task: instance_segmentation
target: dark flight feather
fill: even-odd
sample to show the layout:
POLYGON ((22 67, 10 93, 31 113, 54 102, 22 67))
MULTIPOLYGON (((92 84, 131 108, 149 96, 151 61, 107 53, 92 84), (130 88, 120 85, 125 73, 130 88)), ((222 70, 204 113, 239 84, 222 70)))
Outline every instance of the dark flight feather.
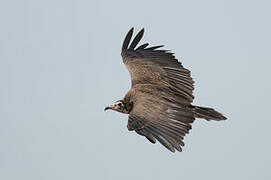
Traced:
POLYGON ((134 50, 134 49, 142 38, 144 33, 144 27, 136 36, 132 42, 129 48, 129 50, 134 50))
POLYGON ((134 28, 131 28, 127 34, 124 40, 122 47, 122 52, 125 52, 127 49, 131 40, 133 33, 134 28))
POLYGON ((157 45, 159 46, 154 46, 144 49, 147 50, 154 50, 165 46, 163 45, 157 45))
POLYGON ((147 47, 147 46, 150 44, 147 43, 143 44, 136 49, 137 50, 143 49, 147 47))

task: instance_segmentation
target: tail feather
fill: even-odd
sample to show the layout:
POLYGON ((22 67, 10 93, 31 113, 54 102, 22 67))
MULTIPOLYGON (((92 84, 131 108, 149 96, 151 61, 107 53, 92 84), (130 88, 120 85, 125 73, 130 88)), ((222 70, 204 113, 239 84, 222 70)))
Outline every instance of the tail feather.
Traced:
POLYGON ((206 107, 192 106, 192 111, 193 111, 196 118, 203 118, 207 120, 214 120, 218 121, 222 120, 226 120, 227 118, 220 113, 215 110, 212 108, 206 107))

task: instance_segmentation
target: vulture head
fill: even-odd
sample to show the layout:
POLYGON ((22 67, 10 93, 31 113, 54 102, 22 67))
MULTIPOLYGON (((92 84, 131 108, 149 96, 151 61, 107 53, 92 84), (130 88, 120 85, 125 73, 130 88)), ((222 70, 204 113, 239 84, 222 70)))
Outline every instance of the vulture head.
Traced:
POLYGON ((106 107, 105 107, 104 111, 111 109, 112 110, 126 114, 129 114, 132 108, 132 104, 130 103, 126 103, 122 100, 119 100, 114 103, 106 107))

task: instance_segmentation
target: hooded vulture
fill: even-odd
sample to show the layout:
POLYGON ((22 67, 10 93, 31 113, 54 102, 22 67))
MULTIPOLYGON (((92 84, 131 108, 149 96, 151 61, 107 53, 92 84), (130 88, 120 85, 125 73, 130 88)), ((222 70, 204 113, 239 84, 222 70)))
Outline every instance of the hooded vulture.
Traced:
POLYGON ((184 136, 188 133, 195 118, 202 118, 208 120, 216 120, 214 121, 226 120, 226 117, 212 108, 195 106, 191 104, 194 98, 193 94, 194 82, 188 69, 184 68, 181 62, 179 62, 171 52, 167 50, 160 50, 161 46, 151 46, 147 43, 137 46, 144 33, 144 28, 139 32, 130 43, 133 33, 133 27, 127 34, 122 45, 121 54, 124 63, 130 74, 132 83, 131 88, 122 100, 119 100, 105 108, 105 110, 110 109, 122 113, 129 114, 127 127, 129 131, 134 131, 140 135, 145 136, 152 144, 158 141, 170 151, 175 153, 175 150, 182 151, 183 142, 184 136))

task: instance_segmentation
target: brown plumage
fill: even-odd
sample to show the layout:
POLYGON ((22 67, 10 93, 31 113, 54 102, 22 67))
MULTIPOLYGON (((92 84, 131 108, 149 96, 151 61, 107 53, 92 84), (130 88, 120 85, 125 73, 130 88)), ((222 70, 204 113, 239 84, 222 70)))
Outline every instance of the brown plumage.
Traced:
POLYGON ((132 86, 130 90, 123 99, 105 108, 105 110, 110 109, 123 113, 129 114, 127 129, 131 131, 135 131, 139 134, 146 137, 150 142, 155 143, 157 140, 168 149, 173 152, 182 150, 184 136, 188 133, 195 118, 203 118, 207 120, 225 120, 226 118, 220 113, 211 108, 195 106, 191 104, 194 98, 193 94, 194 86, 193 87, 194 82, 191 77, 190 71, 184 68, 180 62, 167 50, 158 50, 161 46, 146 47, 150 44, 146 43, 136 48, 144 33, 144 29, 141 30, 130 43, 133 33, 133 27, 127 34, 123 43, 121 55, 126 66, 131 76, 132 86))

